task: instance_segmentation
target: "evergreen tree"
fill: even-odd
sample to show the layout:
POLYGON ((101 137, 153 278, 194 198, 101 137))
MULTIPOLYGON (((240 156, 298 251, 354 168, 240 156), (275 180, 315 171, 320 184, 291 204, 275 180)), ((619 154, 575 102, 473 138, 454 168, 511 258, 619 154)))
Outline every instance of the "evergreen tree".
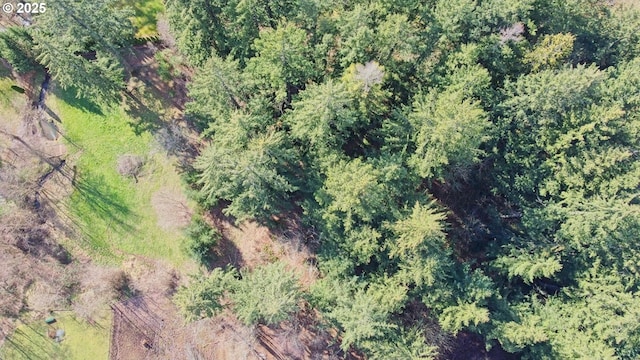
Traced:
POLYGON ((179 309, 188 321, 192 321, 200 319, 204 317, 211 317, 215 315, 223 309, 222 300, 228 290, 236 280, 236 272, 232 270, 225 270, 218 268, 213 270, 210 274, 206 276, 202 274, 192 277, 190 284, 179 288, 173 299, 179 309))
POLYGON ((462 92, 452 91, 445 91, 441 93, 431 93, 418 99, 409 118, 416 132, 415 135, 416 151, 409 162, 422 177, 444 179, 448 174, 463 173, 472 165, 478 162, 483 152, 480 148, 481 144, 488 139, 487 132, 489 125, 486 114, 477 101, 472 101, 464 98, 462 92))
MULTIPOLYGON (((176 30, 202 66, 192 84, 189 114, 196 117, 212 142, 196 163, 197 181, 204 204, 228 203, 226 211, 240 219, 266 219, 287 209, 302 208, 302 223, 311 231, 321 275, 309 294, 309 301, 341 336, 343 351, 358 349, 372 359, 418 359, 434 357, 429 323, 441 337, 469 330, 483 336, 487 343, 532 359, 579 358, 638 358, 637 303, 640 214, 638 210, 640 109, 640 73, 637 31, 638 12, 589 0, 462 0, 338 2, 317 0, 267 2, 245 0, 212 5, 214 11, 195 20, 175 17, 176 30)), ((247 282, 228 291, 237 299, 237 313, 247 324, 278 322, 295 310, 296 291, 284 291, 288 306, 269 300, 275 306, 262 308, 249 284, 269 296, 273 278, 263 277, 265 286, 247 282)), ((184 1, 181 15, 195 13, 184 1)))
POLYGON ((371 164, 356 159, 351 161, 342 160, 327 170, 327 178, 322 189, 317 193, 316 198, 320 205, 325 207, 323 218, 329 226, 339 226, 348 231, 362 224, 371 224, 383 219, 392 204, 392 198, 393 190, 388 188, 383 181, 383 173, 371 164))
POLYGON ((266 29, 260 32, 260 37, 252 43, 257 55, 249 60, 246 71, 261 90, 266 92, 267 96, 275 96, 275 105, 291 102, 292 96, 304 87, 305 83, 315 75, 313 63, 310 59, 311 52, 306 43, 306 32, 289 22, 280 24, 276 29, 266 29))
POLYGON ((196 118, 199 126, 202 130, 206 129, 210 123, 219 122, 225 122, 234 112, 245 108, 249 100, 249 90, 240 70, 238 62, 230 58, 222 59, 215 55, 211 55, 204 66, 200 67, 189 87, 189 94, 192 100, 187 105, 187 112, 196 118))
POLYGON ((0 57, 8 61, 16 72, 20 74, 27 73, 31 71, 40 69, 39 65, 36 61, 36 54, 33 48, 33 40, 28 29, 17 27, 9 27, 6 31, 0 32, 0 57))
POLYGON ((345 351, 355 345, 359 347, 367 342, 385 338, 387 333, 396 330, 398 326, 390 321, 390 314, 402 308, 406 299, 406 287, 396 283, 391 280, 373 284, 368 290, 357 289, 347 297, 337 298, 335 307, 327 313, 327 317, 338 323, 343 332, 341 347, 345 351))
POLYGON ((297 311, 302 298, 302 294, 297 277, 281 263, 274 263, 259 267, 250 272, 242 273, 242 279, 236 283, 230 296, 233 306, 233 310, 240 320, 247 325, 262 323, 270 325, 286 320, 291 314, 297 311))
POLYGON ((233 45, 232 33, 224 30, 229 27, 228 13, 236 3, 236 1, 229 2, 201 0, 166 0, 165 4, 167 16, 179 49, 188 59, 190 63, 197 66, 204 65, 208 58, 214 55, 224 57, 230 53, 233 45))
POLYGON ((344 84, 330 80, 322 84, 310 86, 300 93, 299 98, 293 101, 292 106, 293 110, 289 112, 285 118, 288 122, 291 129, 290 132, 293 137, 303 143, 310 145, 311 149, 321 152, 342 147, 356 125, 361 119, 353 108, 353 101, 344 84))
POLYGON ((50 4, 46 12, 38 16, 33 34, 40 63, 47 68, 56 80, 64 87, 74 87, 79 95, 104 99, 110 101, 114 100, 119 92, 124 86, 124 72, 127 66, 118 49, 133 37, 133 28, 129 19, 132 14, 130 10, 117 5, 115 0, 81 1, 60 0, 50 4))
POLYGON ((266 220, 280 212, 283 208, 289 195, 296 189, 283 174, 292 159, 290 152, 284 148, 284 137, 282 133, 276 132, 271 132, 248 139, 242 123, 247 120, 245 116, 237 113, 228 124, 228 130, 236 133, 227 132, 225 137, 220 135, 204 152, 196 161, 195 167, 200 173, 198 182, 201 187, 200 192, 209 206, 215 205, 221 200, 227 200, 232 203, 225 209, 226 213, 233 216, 240 222, 247 219, 254 218, 266 220))

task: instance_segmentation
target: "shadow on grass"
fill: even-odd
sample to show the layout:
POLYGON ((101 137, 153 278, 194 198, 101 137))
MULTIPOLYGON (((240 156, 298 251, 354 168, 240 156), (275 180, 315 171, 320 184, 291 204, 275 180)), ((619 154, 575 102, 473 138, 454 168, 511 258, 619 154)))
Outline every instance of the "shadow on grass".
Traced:
POLYGON ((36 327, 27 325, 25 330, 17 329, 11 336, 7 337, 2 354, 8 359, 22 359, 35 360, 63 359, 70 358, 70 354, 62 348, 51 339, 45 336, 46 328, 37 326, 36 327))
POLYGON ((12 85, 11 88, 13 90, 16 92, 21 93, 19 94, 23 94, 25 93, 25 89, 16 85, 12 85))
POLYGON ((130 123, 131 127, 133 128, 134 132, 138 136, 146 132, 155 132, 161 129, 165 125, 158 114, 146 105, 137 97, 129 92, 125 92, 124 102, 124 106, 127 113, 134 121, 130 123))
POLYGON ((10 66, 5 60, 1 59, 0 60, 0 79, 3 78, 5 78, 14 79, 11 71, 9 67, 10 66))
POLYGON ((87 112, 99 115, 104 115, 100 105, 92 100, 85 97, 80 97, 76 96, 76 90, 72 89, 67 89, 55 88, 53 91, 54 94, 62 100, 72 106, 80 109, 87 112))
POLYGON ((85 205, 83 211, 90 212, 86 214, 77 214, 87 222, 86 226, 92 229, 91 221, 96 218, 109 225, 107 231, 113 231, 117 233, 129 233, 135 230, 135 225, 138 221, 138 217, 129 207, 126 203, 126 199, 108 184, 104 177, 95 175, 90 176, 76 177, 73 182, 73 184, 81 200, 85 205))
POLYGON ((58 115, 54 112, 45 104, 42 107, 46 114, 47 114, 53 119, 59 123, 62 123, 62 121, 58 115))

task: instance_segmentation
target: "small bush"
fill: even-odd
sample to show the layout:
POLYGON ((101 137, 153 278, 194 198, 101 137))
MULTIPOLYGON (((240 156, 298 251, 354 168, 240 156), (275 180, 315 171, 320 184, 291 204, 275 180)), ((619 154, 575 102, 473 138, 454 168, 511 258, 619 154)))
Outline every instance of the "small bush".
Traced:
POLYGON ((137 183, 138 179, 137 176, 138 176, 144 164, 144 159, 140 156, 130 154, 126 154, 118 157, 116 168, 119 174, 126 177, 133 177, 137 183))
POLYGON ((131 277, 125 272, 120 270, 113 274, 109 280, 109 284, 110 288, 114 291, 118 298, 129 298, 137 295, 137 292, 133 286, 131 281, 131 277))
POLYGON ((155 58, 157 62, 158 66, 158 73, 160 77, 163 81, 169 81, 176 77, 180 76, 180 72, 178 69, 180 62, 180 58, 174 54, 171 50, 165 49, 155 54, 155 58))
POLYGON ((195 217, 185 231, 188 238, 186 245, 187 252, 197 261, 205 265, 213 259, 213 249, 218 243, 222 236, 217 229, 213 228, 200 217, 195 217))

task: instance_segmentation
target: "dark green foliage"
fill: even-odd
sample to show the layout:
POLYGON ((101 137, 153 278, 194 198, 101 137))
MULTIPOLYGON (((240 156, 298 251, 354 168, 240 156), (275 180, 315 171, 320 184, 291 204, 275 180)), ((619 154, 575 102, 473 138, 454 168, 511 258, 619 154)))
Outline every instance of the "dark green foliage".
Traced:
MULTIPOLYGON (((586 357, 632 359, 638 356, 638 330, 634 299, 638 292, 640 151, 640 76, 638 11, 608 6, 597 0, 461 0, 337 2, 312 1, 263 3, 252 1, 209 3, 212 10, 195 19, 196 3, 168 1, 169 12, 183 50, 199 68, 189 91, 193 100, 187 108, 211 142, 195 164, 202 202, 209 207, 225 204, 225 211, 240 220, 279 218, 291 210, 302 209, 302 221, 312 235, 321 275, 308 294, 309 301, 340 334, 342 350, 359 349, 372 359, 422 359, 436 356, 427 324, 437 324, 437 333, 477 332, 491 347, 499 343, 506 351, 537 359, 586 357), (418 306, 427 309, 417 313, 406 310, 418 306)), ((230 290, 238 316, 249 324, 280 321, 294 309, 292 299, 282 312, 259 313, 255 296, 248 287, 254 276, 297 299, 299 295, 256 270, 244 284, 230 290)))
POLYGON ((353 281, 341 283, 338 279, 326 278, 316 284, 312 290, 312 295, 316 304, 326 313, 328 318, 342 329, 344 334, 341 346, 345 351, 354 345, 360 346, 367 342, 384 339, 388 333, 397 331, 398 326, 391 321, 390 316, 393 312, 400 310, 403 306, 407 295, 407 287, 391 279, 386 279, 379 283, 373 284, 367 289, 353 281))
MULTIPOLYGON (((294 275, 280 263, 239 271, 217 269, 179 290, 175 301, 190 320, 217 314, 227 303, 245 324, 277 324, 296 312, 304 294, 328 324, 339 330, 342 350, 358 349, 373 359, 426 359, 436 357, 432 332, 454 334, 468 330, 484 336, 489 347, 499 343, 505 350, 532 359, 596 358, 638 359, 640 342, 638 291, 640 284, 640 148, 640 11, 595 0, 466 0, 392 1, 258 0, 207 1, 166 0, 167 15, 180 51, 195 69, 185 113, 209 143, 194 163, 190 180, 204 208, 221 207, 239 222, 253 219, 272 224, 291 212, 299 212, 317 256, 320 277, 306 295, 294 275)), ((62 87, 71 87, 88 98, 117 99, 129 72, 121 53, 132 39, 131 13, 116 0, 57 0, 26 29, 12 28, 0 34, 0 55, 22 74, 44 65, 62 87)), ((189 228, 188 250, 199 262, 207 262, 220 235, 199 218, 189 228)), ((171 61, 159 54, 161 75, 172 78, 171 61)))
POLYGON ((330 80, 320 85, 311 85, 301 93, 298 99, 294 101, 292 105, 294 110, 288 113, 286 118, 291 129, 290 133, 296 139, 304 143, 309 144, 311 149, 315 151, 323 152, 343 146, 351 131, 359 120, 357 112, 353 108, 354 102, 343 83, 330 80))
POLYGON ((532 299, 528 302, 515 307, 519 320, 506 323, 499 323, 494 334, 509 349, 516 350, 527 349, 525 358, 530 359, 548 358, 595 357, 602 359, 612 359, 616 358, 633 359, 638 357, 638 341, 640 341, 640 328, 637 323, 638 315, 637 293, 624 289, 614 276, 603 274, 603 277, 588 277, 579 279, 576 288, 561 296, 554 297, 543 303, 536 299, 532 299), (543 344, 551 344, 550 348, 543 344))
POLYGON ((214 255, 213 252, 214 248, 219 242, 222 236, 220 232, 215 228, 212 227, 200 217, 194 217, 189 225, 185 230, 187 237, 186 247, 187 251, 198 263, 205 264, 212 260, 214 255))
POLYGON ((221 301, 223 297, 236 280, 237 271, 229 270, 224 270, 220 268, 216 268, 208 275, 201 274, 193 277, 191 282, 188 287, 183 287, 179 288, 173 299, 181 312, 187 320, 191 321, 198 320, 204 317, 209 317, 213 316, 223 309, 221 301))
POLYGON ((45 12, 37 18, 33 34, 39 61, 64 88, 71 87, 77 90, 78 95, 89 98, 95 97, 108 101, 116 100, 120 91, 124 88, 125 62, 120 52, 120 48, 133 38, 133 28, 129 19, 133 13, 128 9, 118 5, 116 0, 79 1, 60 0, 50 4, 45 12))
POLYGON ((222 21, 222 17, 225 10, 222 3, 218 1, 167 0, 165 0, 165 5, 168 18, 174 32, 178 46, 181 51, 189 60, 193 65, 202 65, 212 55, 215 50, 223 54, 229 53, 228 36, 222 21))
POLYGON ((348 231, 361 224, 368 224, 379 221, 385 214, 383 210, 390 205, 389 196, 391 191, 383 181, 383 173, 371 164, 363 162, 359 159, 349 161, 343 160, 328 169, 326 173, 327 178, 323 187, 316 196, 318 203, 326 209, 323 217, 329 226, 341 226, 348 231))
POLYGON ((181 287, 173 299, 187 320, 191 321, 214 316, 226 306, 230 306, 239 319, 247 325, 254 325, 259 323, 273 325, 285 320, 292 314, 296 312, 302 300, 302 293, 297 276, 280 262, 258 267, 254 270, 240 273, 231 268, 224 270, 216 267, 209 275, 200 275, 193 277, 188 287, 181 287))
POLYGON ((275 28, 278 22, 285 18, 290 18, 295 14, 296 2, 287 0, 266 2, 253 0, 209 1, 199 0, 195 1, 187 0, 165 0, 166 8, 169 21, 176 37, 178 47, 193 65, 199 66, 204 64, 210 56, 216 55, 221 57, 234 56, 244 64, 246 60, 253 56, 255 50, 251 45, 258 36, 261 29, 270 28, 275 28))
POLYGON ((242 279, 235 283, 230 298, 233 304, 233 310, 237 317, 248 326, 260 323, 271 325, 276 324, 287 319, 298 310, 302 298, 302 294, 297 277, 293 272, 285 267, 284 263, 275 263, 256 268, 250 272, 242 273, 242 279))
POLYGON ((263 30, 253 44, 253 48, 257 55, 249 60, 247 66, 247 71, 255 85, 269 97, 274 96, 276 104, 289 103, 292 97, 314 74, 314 67, 310 57, 311 53, 306 41, 306 32, 290 23, 283 23, 274 30, 270 29, 263 30))
POLYGON ((239 70, 239 64, 231 58, 222 59, 216 56, 211 56, 203 67, 199 69, 194 80, 189 87, 189 93, 193 101, 187 105, 187 109, 188 113, 196 118, 201 131, 206 129, 211 122, 225 122, 235 110, 241 110, 248 100, 248 89, 239 70))
POLYGON ((238 113, 229 123, 228 132, 225 137, 220 136, 221 132, 215 133, 220 137, 220 141, 216 141, 196 160, 195 169, 201 172, 197 183, 201 186, 201 193, 207 204, 214 205, 221 200, 231 201, 230 206, 226 208, 225 212, 241 221, 251 218, 266 220, 282 211, 289 195, 296 189, 281 172, 283 168, 291 158, 290 152, 283 148, 284 136, 278 132, 272 132, 249 139, 242 138, 243 134, 236 133, 242 130, 243 121, 251 120, 238 113))
POLYGON ((40 65, 36 61, 36 54, 33 48, 33 40, 28 29, 17 27, 9 27, 6 31, 0 32, 0 57, 8 61, 16 72, 21 74, 40 69, 40 65))

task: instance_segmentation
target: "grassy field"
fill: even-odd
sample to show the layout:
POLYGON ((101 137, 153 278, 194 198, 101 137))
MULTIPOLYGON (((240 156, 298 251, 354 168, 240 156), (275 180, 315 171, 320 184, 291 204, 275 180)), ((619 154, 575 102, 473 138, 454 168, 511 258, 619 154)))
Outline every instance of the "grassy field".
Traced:
POLYGON ((146 0, 142 1, 124 2, 128 5, 132 7, 135 12, 135 15, 132 21, 137 30, 136 37, 141 38, 158 35, 156 26, 158 14, 162 13, 164 9, 163 4, 161 0, 146 0))
POLYGON ((57 322, 51 325, 46 325, 43 320, 28 324, 22 323, 7 340, 5 344, 0 350, 0 358, 10 360, 43 360, 96 359, 107 359, 109 350, 110 316, 103 318, 96 324, 90 325, 83 321, 79 321, 70 315, 63 315, 56 318, 57 322), (61 329, 65 331, 64 341, 57 343, 47 336, 47 331, 61 329))
POLYGON ((102 261, 117 262, 129 254, 143 255, 152 258, 164 259, 179 267, 188 259, 181 249, 184 235, 180 229, 164 230, 159 227, 157 215, 151 203, 152 196, 161 189, 174 189, 178 192, 182 190, 181 180, 172 163, 161 151, 154 151, 152 134, 144 131, 136 133, 133 121, 124 111, 118 108, 97 107, 63 92, 56 96, 50 96, 47 101, 50 108, 61 118, 71 158, 74 158, 76 169, 76 189, 68 201, 69 215, 83 231, 81 246, 90 250, 92 257, 102 261), (118 158, 126 154, 137 155, 146 160, 137 181, 120 175, 116 169, 118 158))

